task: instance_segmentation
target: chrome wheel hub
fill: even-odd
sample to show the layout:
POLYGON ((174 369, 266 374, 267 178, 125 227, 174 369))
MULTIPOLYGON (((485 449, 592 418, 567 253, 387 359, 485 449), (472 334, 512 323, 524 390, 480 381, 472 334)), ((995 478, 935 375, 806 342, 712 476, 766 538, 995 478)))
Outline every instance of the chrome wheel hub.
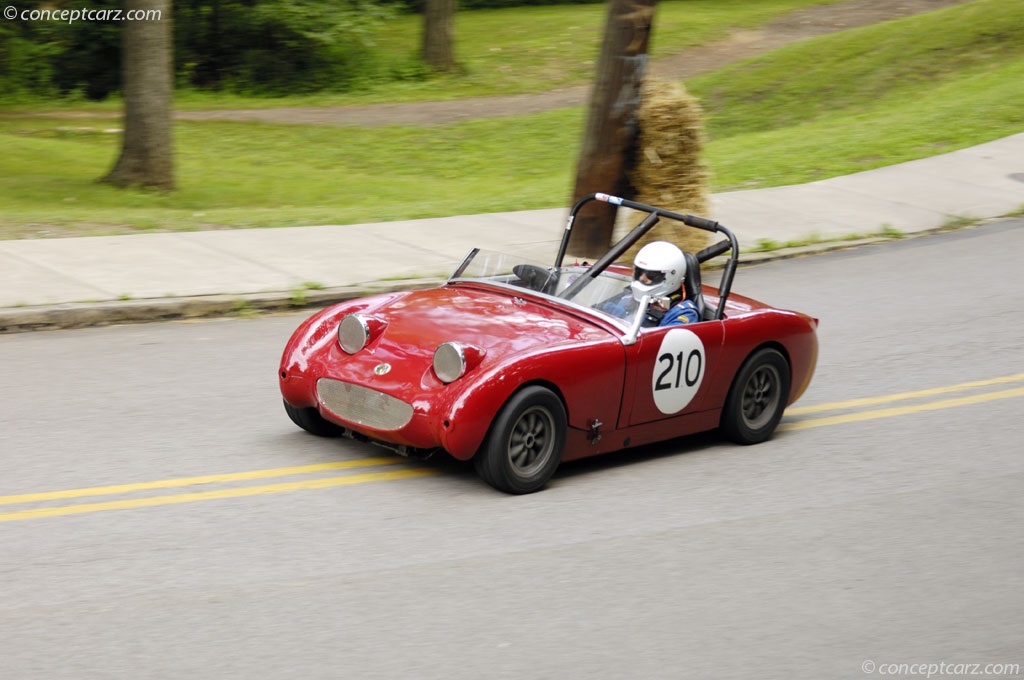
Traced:
POLYGON ((508 444, 508 453, 512 466, 519 474, 528 475, 532 474, 545 465, 553 452, 555 439, 553 418, 547 410, 536 406, 526 410, 520 417, 512 429, 508 444))
POLYGON ((759 429, 769 422, 775 414, 780 400, 779 388, 781 381, 778 371, 772 366, 765 365, 758 368, 751 376, 743 392, 742 408, 744 419, 749 427, 753 429, 759 429))

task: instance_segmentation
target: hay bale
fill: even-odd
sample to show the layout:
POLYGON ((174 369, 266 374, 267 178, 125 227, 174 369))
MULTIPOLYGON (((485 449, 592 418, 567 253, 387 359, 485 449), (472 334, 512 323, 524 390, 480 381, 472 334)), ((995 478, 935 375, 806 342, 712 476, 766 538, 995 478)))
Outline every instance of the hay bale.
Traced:
MULTIPOLYGON (((707 168, 701 160, 704 136, 703 114, 699 104, 682 86, 666 81, 650 79, 643 83, 641 103, 637 114, 638 132, 635 163, 629 177, 637 201, 679 212, 707 216, 710 209, 707 168)), ((695 252, 707 246, 712 236, 707 232, 691 228, 674 221, 663 220, 621 258, 621 262, 631 262, 636 251, 649 241, 664 240, 674 243, 684 250, 695 252)), ((623 210, 624 215, 616 229, 616 241, 642 220, 646 214, 623 210)))

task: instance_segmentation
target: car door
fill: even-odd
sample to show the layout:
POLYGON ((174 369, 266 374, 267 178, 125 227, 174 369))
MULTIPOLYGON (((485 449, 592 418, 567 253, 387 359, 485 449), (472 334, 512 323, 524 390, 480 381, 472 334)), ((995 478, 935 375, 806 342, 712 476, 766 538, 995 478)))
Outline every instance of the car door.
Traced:
POLYGON ((703 322, 642 329, 635 344, 626 348, 627 365, 625 390, 620 420, 621 426, 632 426, 679 417, 721 406, 712 402, 713 384, 722 352, 724 329, 724 321, 703 321, 703 322))

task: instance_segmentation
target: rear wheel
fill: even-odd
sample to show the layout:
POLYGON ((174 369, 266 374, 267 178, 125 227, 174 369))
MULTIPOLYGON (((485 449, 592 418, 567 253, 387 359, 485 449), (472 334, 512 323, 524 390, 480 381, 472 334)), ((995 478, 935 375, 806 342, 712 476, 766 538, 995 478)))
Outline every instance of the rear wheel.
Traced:
POLYGON ((545 387, 529 386, 514 394, 503 407, 494 421, 481 449, 474 458, 475 467, 480 477, 496 489, 513 494, 523 494, 537 491, 547 483, 559 465, 565 445, 567 422, 565 410, 559 397, 545 387))
POLYGON ((762 442, 771 437, 781 418, 787 402, 790 388, 790 370, 787 359, 776 349, 764 348, 750 356, 740 369, 731 387, 722 413, 721 428, 724 434, 734 442, 742 444, 753 444, 762 442))
POLYGON ((297 408, 284 401, 284 408, 292 421, 301 428, 312 434, 323 437, 336 437, 343 435, 343 428, 329 422, 323 418, 315 408, 297 408))

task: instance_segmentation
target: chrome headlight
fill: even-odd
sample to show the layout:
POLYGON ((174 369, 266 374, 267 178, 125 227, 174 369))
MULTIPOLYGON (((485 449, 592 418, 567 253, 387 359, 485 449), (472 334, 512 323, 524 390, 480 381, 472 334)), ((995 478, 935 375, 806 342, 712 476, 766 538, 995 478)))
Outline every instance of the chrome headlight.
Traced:
POLYGON ((438 378, 445 383, 451 383, 465 374, 467 366, 465 350, 461 344, 454 342, 445 342, 436 349, 433 356, 433 369, 438 378))
POLYGON ((348 314, 343 318, 338 327, 338 340, 339 344, 344 351, 349 354, 354 354, 365 347, 370 337, 370 329, 367 320, 358 314, 348 314))
POLYGON ((441 344, 435 351, 433 357, 433 369, 436 376, 443 382, 447 384, 457 380, 480 364, 485 356, 485 351, 471 344, 450 341, 441 344))

